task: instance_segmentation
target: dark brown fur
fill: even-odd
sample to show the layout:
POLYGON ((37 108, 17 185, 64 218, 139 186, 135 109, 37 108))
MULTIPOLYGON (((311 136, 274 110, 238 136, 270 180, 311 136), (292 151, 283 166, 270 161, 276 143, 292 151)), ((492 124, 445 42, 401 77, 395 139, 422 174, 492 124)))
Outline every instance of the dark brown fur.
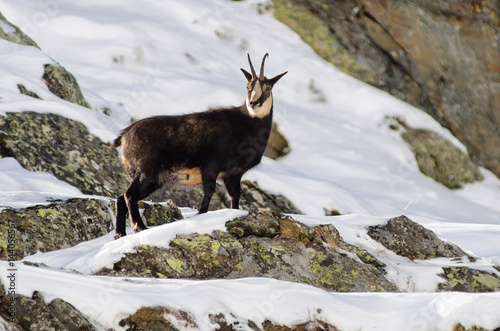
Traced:
MULTIPOLYGON (((125 236, 125 216, 130 213, 132 227, 137 231, 145 229, 138 210, 138 201, 145 198, 161 187, 174 188, 181 185, 203 184, 204 198, 198 213, 206 213, 214 191, 217 178, 222 178, 232 201, 231 207, 238 209, 241 192, 240 183, 242 175, 260 162, 268 140, 272 123, 272 105, 269 114, 261 118, 251 116, 245 104, 239 107, 226 108, 176 116, 156 116, 141 120, 127 127, 114 142, 114 147, 122 146, 122 160, 127 174, 132 178, 132 182, 125 194, 118 197, 117 206, 116 237, 125 236)), ((256 75, 251 65, 252 75, 242 69, 249 82, 249 92, 253 81, 258 80, 272 87, 284 74, 268 79, 262 75, 264 58, 260 76, 256 75)), ((271 92, 269 88, 268 94, 263 93, 260 101, 261 105, 271 92)))

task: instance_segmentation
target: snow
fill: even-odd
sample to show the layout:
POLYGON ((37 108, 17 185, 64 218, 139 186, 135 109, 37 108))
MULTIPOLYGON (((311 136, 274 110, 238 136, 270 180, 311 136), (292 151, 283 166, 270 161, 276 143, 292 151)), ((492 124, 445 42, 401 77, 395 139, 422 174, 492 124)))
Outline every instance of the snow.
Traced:
MULTIPOLYGON (((497 273, 491 265, 500 265, 500 181, 489 171, 481 169, 486 179, 453 192, 421 174, 410 149, 397 133, 388 129, 387 117, 400 116, 412 127, 435 130, 465 151, 461 143, 424 112, 348 76, 322 60, 289 29, 274 19, 271 12, 258 14, 258 0, 238 2, 219 0, 120 1, 20 0, 16 1, 0 0, 3 15, 31 37, 42 49, 0 41, 0 115, 17 111, 51 112, 82 122, 91 132, 105 141, 111 141, 131 120, 159 114, 178 114, 204 110, 210 107, 243 104, 245 80, 238 68, 248 68, 246 53, 250 53, 256 67, 267 51, 266 74, 270 76, 289 70, 273 89, 275 120, 289 142, 293 152, 279 161, 264 159, 260 166, 245 176, 268 191, 284 195, 306 214, 292 216, 307 225, 333 223, 347 242, 363 247, 387 265, 388 276, 405 293, 330 293, 308 286, 267 279, 193 281, 96 277, 90 275, 101 268, 108 267, 139 245, 148 244, 164 247, 178 234, 224 230, 225 222, 246 212, 222 210, 195 217, 190 209, 183 209, 186 219, 115 240, 111 234, 62 250, 32 255, 24 260, 47 265, 38 268, 17 263, 17 292, 30 296, 34 290, 41 291, 47 301, 59 296, 80 309, 101 329, 120 329, 118 322, 141 307, 159 305, 191 312, 201 329, 211 329, 208 314, 221 312, 245 323, 250 319, 258 324, 267 319, 283 325, 315 318, 327 321, 342 330, 451 330, 456 323, 490 329, 500 326, 500 294, 435 293, 442 266, 461 265, 497 273), (366 226, 385 223, 390 218, 402 214, 436 232, 439 237, 455 243, 479 260, 475 263, 442 259, 415 262, 395 255, 366 235, 366 226), (75 76, 92 110, 62 100, 50 93, 41 78, 44 64, 58 62, 75 76), (16 84, 21 84, 44 99, 40 100, 20 94, 16 84), (337 209, 346 216, 324 217, 324 209, 337 209), (325 95, 325 102, 318 101, 310 84, 325 95)), ((21 208, 53 200, 84 196, 80 191, 48 174, 25 171, 13 158, 0 159, 0 208, 21 208)), ((5 285, 7 264, 1 261, 0 278, 5 285)))

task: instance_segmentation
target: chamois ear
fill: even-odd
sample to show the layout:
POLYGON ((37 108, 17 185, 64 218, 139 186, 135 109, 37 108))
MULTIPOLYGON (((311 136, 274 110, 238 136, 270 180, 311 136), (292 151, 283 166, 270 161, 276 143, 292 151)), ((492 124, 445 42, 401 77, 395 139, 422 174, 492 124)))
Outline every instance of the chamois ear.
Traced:
POLYGON ((284 72, 273 77, 269 79, 268 79, 274 87, 274 83, 275 85, 279 79, 284 76, 287 72, 286 70, 285 72, 284 72))
POLYGON ((247 71, 245 69, 241 68, 241 70, 245 76, 249 83, 252 79, 252 74, 251 74, 247 71))

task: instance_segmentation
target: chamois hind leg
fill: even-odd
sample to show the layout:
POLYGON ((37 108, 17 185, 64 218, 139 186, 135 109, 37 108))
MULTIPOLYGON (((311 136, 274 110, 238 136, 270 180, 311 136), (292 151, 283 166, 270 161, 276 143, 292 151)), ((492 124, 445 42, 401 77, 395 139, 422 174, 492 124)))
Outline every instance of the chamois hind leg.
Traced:
POLYGON ((123 194, 117 198, 116 203, 116 210, 117 214, 116 216, 115 235, 115 239, 117 239, 126 235, 125 226, 127 216, 128 212, 128 208, 123 194))
POLYGON ((130 186, 124 195, 130 216, 131 222, 131 226, 133 230, 137 232, 147 229, 142 220, 141 216, 139 212, 138 204, 139 200, 144 199, 152 193, 159 188, 156 179, 144 178, 140 178, 143 176, 136 176, 132 182, 130 186))
POLYGON ((241 186, 240 181, 241 183, 242 174, 237 174, 239 175, 228 175, 223 177, 223 180, 227 191, 231 198, 231 208, 234 209, 239 209, 239 202, 241 195, 241 186))
POLYGON ((216 181, 219 174, 218 167, 213 163, 201 170, 204 196, 201 206, 199 210, 198 214, 207 213, 211 199, 216 189, 216 181))

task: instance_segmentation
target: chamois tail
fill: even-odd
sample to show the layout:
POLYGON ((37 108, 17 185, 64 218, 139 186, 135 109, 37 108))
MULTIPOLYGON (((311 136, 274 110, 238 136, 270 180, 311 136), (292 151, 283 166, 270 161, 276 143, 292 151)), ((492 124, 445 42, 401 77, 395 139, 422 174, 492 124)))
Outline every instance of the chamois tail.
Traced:
POLYGON ((121 135, 117 137, 114 141, 111 147, 113 148, 117 148, 121 146, 122 140, 122 135, 121 135))

